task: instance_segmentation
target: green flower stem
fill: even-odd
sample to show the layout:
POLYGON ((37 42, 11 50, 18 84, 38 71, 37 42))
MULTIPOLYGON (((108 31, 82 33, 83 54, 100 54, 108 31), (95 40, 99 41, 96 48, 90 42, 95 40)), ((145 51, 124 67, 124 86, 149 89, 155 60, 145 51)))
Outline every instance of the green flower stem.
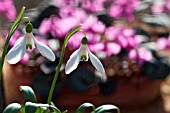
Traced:
POLYGON ((29 24, 30 22, 30 18, 28 17, 23 17, 22 20, 25 19, 29 20, 28 21, 29 24))
POLYGON ((85 37, 86 37, 86 33, 82 30, 79 30, 79 32, 83 32, 84 36, 85 37))
POLYGON ((61 54, 60 58, 59 63, 57 67, 55 75, 53 79, 52 85, 50 90, 47 102, 47 104, 50 104, 52 97, 55 86, 58 76, 58 75, 60 71, 61 66, 63 62, 64 55, 65 51, 65 47, 63 45, 61 54))
POLYGON ((2 74, 2 70, 4 62, 5 57, 7 52, 7 47, 8 49, 9 42, 13 34, 18 27, 21 20, 22 20, 22 16, 25 10, 25 7, 23 6, 20 12, 14 22, 12 26, 11 27, 9 32, 4 46, 2 55, 0 63, 0 80, 1 82, 2 74))
POLYGON ((117 109, 118 113, 120 113, 120 109, 119 108, 117 109))
MULTIPOLYGON (((76 27, 71 31, 69 32, 64 41, 64 44, 63 44, 60 58, 59 63, 57 67, 55 75, 53 79, 52 85, 50 90, 47 102, 47 104, 50 104, 53 94, 53 92, 55 88, 56 83, 58 76, 58 75, 60 71, 61 66, 63 62, 64 55, 66 46, 67 46, 67 43, 71 36, 80 30, 78 29, 83 25, 80 25, 76 27)), ((45 112, 48 113, 48 110, 45 112)))

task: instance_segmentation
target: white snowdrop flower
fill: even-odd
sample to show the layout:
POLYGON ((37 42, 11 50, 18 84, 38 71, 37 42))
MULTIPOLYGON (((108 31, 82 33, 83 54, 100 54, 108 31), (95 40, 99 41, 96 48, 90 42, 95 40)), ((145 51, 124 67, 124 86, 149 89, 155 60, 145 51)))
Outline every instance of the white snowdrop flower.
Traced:
POLYGON ((26 26, 26 33, 24 37, 20 37, 15 43, 13 47, 11 48, 6 57, 7 61, 11 64, 15 64, 19 62, 23 57, 26 52, 26 49, 31 49, 31 50, 35 48, 34 44, 35 44, 40 53, 44 56, 51 61, 55 61, 55 54, 53 52, 48 46, 41 42, 37 40, 34 36, 32 32, 32 28, 33 28, 31 23, 28 23, 26 26))
MULTIPOLYGON (((106 76, 104 67, 103 66, 99 59, 92 53, 90 51, 87 45, 88 40, 87 39, 86 37, 83 37, 81 44, 79 49, 78 49, 74 52, 72 54, 70 57, 70 58, 66 64, 65 68, 65 72, 66 74, 70 74, 72 71, 76 69, 80 61, 88 61, 89 57, 90 59, 90 60, 95 68, 96 68, 98 72, 104 76, 106 76)), ((105 78, 107 77, 103 77, 101 78, 105 78)))

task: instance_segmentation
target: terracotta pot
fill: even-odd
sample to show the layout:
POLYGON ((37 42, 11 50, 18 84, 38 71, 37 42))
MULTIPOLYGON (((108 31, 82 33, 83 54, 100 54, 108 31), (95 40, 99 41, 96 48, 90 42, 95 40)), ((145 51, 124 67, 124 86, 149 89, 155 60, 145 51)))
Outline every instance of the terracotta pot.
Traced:
POLYGON ((14 65, 12 65, 8 64, 5 60, 3 68, 3 76, 4 90, 5 100, 5 104, 7 105, 14 102, 22 103, 22 105, 24 100, 22 92, 19 90, 19 86, 22 85, 30 85, 30 84, 32 80, 33 72, 34 74, 39 70, 38 67, 29 67, 19 63, 14 65))
POLYGON ((117 81, 117 87, 116 89, 111 95, 105 96, 99 91, 98 92, 98 87, 99 86, 95 85, 91 89, 98 93, 85 93, 87 94, 78 93, 74 92, 67 88, 64 89, 56 100, 55 102, 58 107, 63 110, 65 110, 65 109, 73 111, 81 105, 82 103, 87 102, 93 103, 95 106, 99 106, 103 104, 111 104, 119 106, 121 108, 126 108, 137 107, 148 104, 150 102, 160 95, 160 83, 163 81, 153 81, 149 80, 146 76, 141 75, 136 79, 124 79, 117 81))
MULTIPOLYGON (((159 95, 160 95, 160 85, 161 81, 153 81, 149 80, 146 76, 140 75, 136 77, 117 79, 116 84, 117 82, 117 87, 115 91, 110 95, 106 96, 102 95, 99 89, 98 84, 93 85, 90 89, 90 93, 77 93, 71 90, 67 87, 64 88, 64 89, 56 99, 55 103, 61 110, 65 110, 66 109, 71 110, 75 109, 80 105, 85 102, 90 102, 97 106, 104 104, 113 104, 119 106, 120 108, 125 107, 138 106, 146 104, 154 99, 159 95)), ((38 72, 38 68, 25 66, 20 64, 13 65, 9 65, 6 61, 3 69, 3 73, 4 89, 6 105, 15 102, 23 103, 23 98, 22 94, 19 90, 19 86, 22 85, 28 85, 32 82, 33 74, 33 73, 38 72)), ((41 99, 38 100, 41 101, 41 99)))

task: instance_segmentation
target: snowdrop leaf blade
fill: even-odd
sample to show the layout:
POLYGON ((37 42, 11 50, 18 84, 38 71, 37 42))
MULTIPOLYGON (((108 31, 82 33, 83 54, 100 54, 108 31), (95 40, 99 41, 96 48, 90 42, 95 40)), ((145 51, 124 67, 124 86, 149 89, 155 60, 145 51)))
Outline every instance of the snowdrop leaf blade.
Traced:
POLYGON ((120 113, 120 109, 116 106, 115 105, 107 104, 108 105, 104 105, 97 107, 99 108, 96 108, 95 112, 98 113, 104 113, 109 112, 109 113, 114 110, 117 110, 117 113, 120 113))
POLYGON ((43 43, 39 41, 33 36, 33 39, 37 47, 37 48, 41 54, 51 61, 55 61, 55 54, 53 52, 48 46, 43 43))
POLYGON ((92 53, 91 53, 89 49, 87 48, 88 53, 91 61, 93 65, 101 74, 105 75, 105 71, 103 66, 99 59, 92 53))
POLYGON ((18 113, 18 112, 22 107, 20 104, 16 103, 11 103, 13 104, 9 104, 5 109, 3 112, 4 113, 18 113))
POLYGON ((95 106, 93 104, 89 103, 82 103, 84 104, 80 105, 76 112, 77 113, 83 113, 84 112, 86 108, 90 108, 90 106, 93 110, 94 112, 95 110, 95 106))
POLYGON ((33 89, 29 86, 20 86, 19 88, 21 92, 22 90, 24 97, 24 101, 27 102, 37 102, 36 99, 35 93, 34 93, 33 89))
POLYGON ((15 44, 8 53, 6 57, 8 62, 8 63, 13 64, 15 64, 19 62, 23 57, 26 52, 26 39, 24 37, 20 37, 15 44))
POLYGON ((76 69, 80 61, 81 47, 79 49, 74 52, 73 53, 70 57, 70 58, 66 64, 65 68, 65 72, 66 74, 70 74, 72 71, 76 69))

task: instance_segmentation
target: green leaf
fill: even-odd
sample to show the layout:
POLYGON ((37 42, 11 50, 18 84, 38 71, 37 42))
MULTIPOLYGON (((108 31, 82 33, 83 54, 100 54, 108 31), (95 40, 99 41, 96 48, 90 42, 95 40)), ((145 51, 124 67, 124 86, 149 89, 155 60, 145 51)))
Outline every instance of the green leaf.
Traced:
POLYGON ((25 113, 44 113, 47 108, 51 108, 54 112, 55 113, 61 113, 59 109, 52 105, 38 103, 26 102, 25 109, 25 113))
POLYGON ((25 113, 25 107, 23 106, 20 110, 21 113, 25 113))
POLYGON ((61 113, 61 111, 57 108, 54 106, 50 106, 50 108, 52 108, 54 112, 55 113, 61 113))
POLYGON ((37 101, 36 102, 36 97, 32 88, 28 86, 20 86, 20 90, 23 92, 24 96, 25 103, 26 102, 31 102, 36 103, 37 101))
POLYGON ((80 106, 79 107, 76 112, 77 113, 83 113, 83 111, 87 108, 92 107, 93 111, 95 111, 95 106, 93 104, 89 103, 85 103, 80 106))
POLYGON ((26 102, 25 107, 25 113, 35 113, 37 109, 39 106, 35 103, 30 102, 26 102))
POLYGON ((40 107, 38 107, 35 112, 36 113, 43 113, 41 111, 44 110, 40 107), (41 110, 41 109, 42 109, 43 110, 41 110))
POLYGON ((119 108, 113 105, 101 105, 103 106, 98 106, 100 107, 96 108, 95 112, 98 113, 103 113, 113 110, 117 110, 118 113, 120 113, 120 112, 119 108))
POLYGON ((11 103, 13 104, 9 104, 5 109, 3 112, 4 113, 18 113, 18 112, 21 108, 22 106, 20 104, 16 103, 11 103))
POLYGON ((51 101, 50 106, 53 110, 55 113, 61 113, 61 111, 57 108, 53 102, 52 103, 51 101))
POLYGON ((72 35, 79 31, 79 29, 82 25, 81 23, 80 25, 71 30, 66 36, 65 40, 64 41, 64 46, 66 47, 68 41, 72 35))

